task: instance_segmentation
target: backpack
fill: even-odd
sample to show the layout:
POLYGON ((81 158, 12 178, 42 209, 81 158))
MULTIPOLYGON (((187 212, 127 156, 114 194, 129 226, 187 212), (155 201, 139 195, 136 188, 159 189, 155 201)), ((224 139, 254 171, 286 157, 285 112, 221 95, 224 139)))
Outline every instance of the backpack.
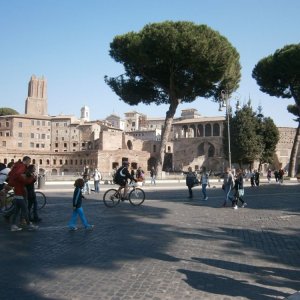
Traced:
POLYGON ((7 181, 9 186, 11 187, 15 187, 17 180, 17 179, 19 175, 24 173, 24 164, 22 162, 18 162, 14 164, 11 170, 8 175, 7 181))
POLYGON ((123 171, 124 167, 120 167, 116 172, 114 176, 113 177, 113 182, 116 184, 120 184, 122 181, 123 177, 124 178, 120 173, 122 169, 123 171))

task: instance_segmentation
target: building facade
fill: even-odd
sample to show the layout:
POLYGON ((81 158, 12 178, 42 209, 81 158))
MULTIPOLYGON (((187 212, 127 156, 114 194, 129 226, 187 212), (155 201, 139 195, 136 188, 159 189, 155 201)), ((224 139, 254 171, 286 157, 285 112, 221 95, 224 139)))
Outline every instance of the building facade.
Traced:
MULTIPOLYGON (((113 114, 103 120, 89 121, 89 108, 85 105, 81 110, 80 118, 69 115, 48 116, 47 111, 48 104, 47 93, 47 83, 45 79, 32 76, 28 85, 28 96, 25 102, 25 114, 20 115, 0 116, 0 162, 6 163, 19 160, 26 155, 30 155, 41 173, 56 175, 69 174, 81 174, 86 167, 92 170, 98 168, 101 172, 109 174, 113 168, 120 166, 124 160, 129 160, 133 169, 140 167, 147 170, 156 165, 159 155, 161 136, 164 125, 164 118, 149 118, 145 115, 134 111, 125 113, 125 120, 113 114)), ((170 136, 165 149, 165 160, 164 169, 168 171, 179 171, 186 170, 190 166, 197 171, 204 165, 209 170, 218 172, 223 171, 228 162, 224 160, 223 149, 223 129, 225 117, 205 117, 200 115, 196 109, 184 109, 179 118, 174 119, 170 136)), ((276 151, 279 164, 287 170, 296 128, 279 128, 280 138, 276 151)), ((296 165, 298 169, 300 153, 298 153, 296 165)))

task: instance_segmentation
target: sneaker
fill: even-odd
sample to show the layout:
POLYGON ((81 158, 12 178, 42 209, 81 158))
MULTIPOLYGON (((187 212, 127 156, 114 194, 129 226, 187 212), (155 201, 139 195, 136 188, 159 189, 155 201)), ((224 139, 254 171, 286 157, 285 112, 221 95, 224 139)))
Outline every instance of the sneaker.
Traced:
POLYGON ((241 207, 243 208, 247 206, 247 203, 245 201, 241 207))
POLYGON ((31 230, 36 230, 40 227, 39 226, 32 224, 31 222, 27 227, 28 230, 33 231, 31 230))
POLYGON ((94 226, 95 225, 88 225, 88 226, 84 228, 87 230, 93 230, 94 226))
POLYGON ((238 209, 238 206, 236 205, 232 207, 234 208, 232 209, 238 209))
POLYGON ((206 197, 202 200, 205 201, 209 200, 208 199, 208 197, 206 197))
POLYGON ((12 232, 16 231, 20 231, 23 229, 21 228, 16 225, 12 225, 11 227, 11 231, 14 231, 12 232))
POLYGON ((70 232, 71 231, 75 231, 78 230, 78 227, 69 227, 70 232))

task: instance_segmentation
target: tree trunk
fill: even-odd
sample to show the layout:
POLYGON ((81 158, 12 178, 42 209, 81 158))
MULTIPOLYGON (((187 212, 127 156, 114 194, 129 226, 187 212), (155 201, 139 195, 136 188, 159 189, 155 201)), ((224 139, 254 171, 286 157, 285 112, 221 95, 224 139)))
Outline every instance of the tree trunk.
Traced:
POLYGON ((300 125, 300 121, 298 124, 298 126, 296 132, 290 158, 288 174, 289 177, 294 177, 295 175, 295 167, 298 150, 299 142, 300 125))
POLYGON ((165 153, 166 145, 168 141, 171 130, 172 125, 175 114, 180 101, 178 100, 172 100, 169 109, 166 113, 166 117, 162 134, 160 148, 160 154, 158 163, 157 167, 157 171, 160 175, 162 170, 164 162, 165 153))

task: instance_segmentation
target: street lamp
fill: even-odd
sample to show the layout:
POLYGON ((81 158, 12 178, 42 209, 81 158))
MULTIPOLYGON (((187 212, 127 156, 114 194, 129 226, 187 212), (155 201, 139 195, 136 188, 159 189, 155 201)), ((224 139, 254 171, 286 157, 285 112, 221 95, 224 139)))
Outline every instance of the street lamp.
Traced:
MULTIPOLYGON (((222 90, 221 93, 221 100, 219 104, 219 111, 220 111, 224 110, 221 108, 226 107, 227 124, 227 128, 228 132, 227 131, 228 137, 228 158, 229 166, 230 170, 232 166, 231 163, 231 150, 230 131, 230 117, 231 109, 228 92, 227 92, 224 90, 222 90)), ((239 110, 240 108, 239 101, 239 97, 235 97, 236 100, 237 98, 236 109, 239 110)))

